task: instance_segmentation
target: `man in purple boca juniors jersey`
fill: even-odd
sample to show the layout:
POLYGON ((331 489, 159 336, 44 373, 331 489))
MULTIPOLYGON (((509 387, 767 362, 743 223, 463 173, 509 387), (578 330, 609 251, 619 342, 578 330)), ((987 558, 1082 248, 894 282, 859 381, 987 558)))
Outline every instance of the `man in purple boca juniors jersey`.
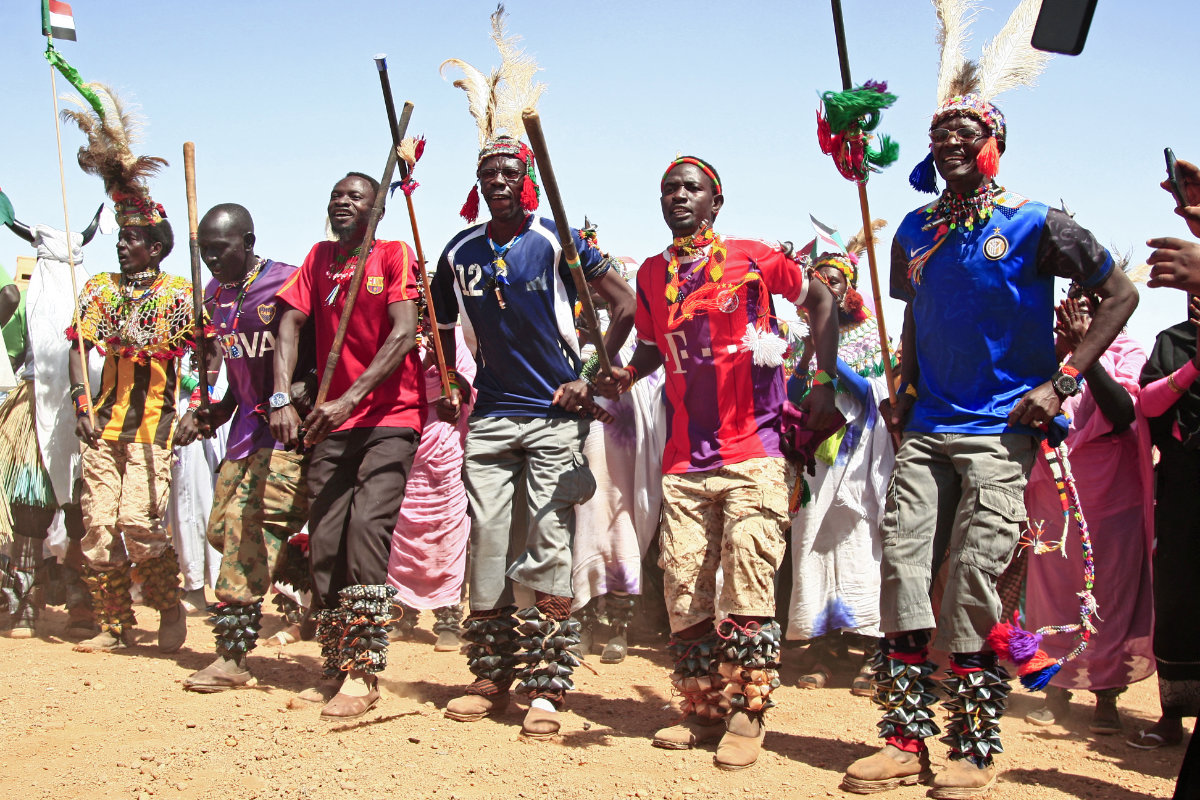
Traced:
MULTIPOLYGON (((223 358, 229 388, 224 398, 204 412, 197 410, 198 396, 180 423, 177 442, 185 444, 231 420, 226 457, 221 467, 206 535, 211 545, 223 554, 215 590, 219 601, 209 607, 216 638, 217 660, 183 681, 185 689, 207 693, 256 685, 255 678, 247 668, 246 657, 256 644, 263 598, 285 553, 288 536, 299 531, 307 520, 309 499, 305 487, 306 456, 283 449, 273 436, 261 407, 274 390, 274 351, 279 322, 276 293, 297 267, 256 256, 253 222, 248 210, 238 204, 220 204, 206 213, 197 230, 201 255, 213 276, 205 291, 205 307, 211 325, 210 374, 223 358)), ((310 338, 307 346, 302 346, 291 392, 294 404, 307 396, 304 378, 312 374, 315 354, 310 338)))

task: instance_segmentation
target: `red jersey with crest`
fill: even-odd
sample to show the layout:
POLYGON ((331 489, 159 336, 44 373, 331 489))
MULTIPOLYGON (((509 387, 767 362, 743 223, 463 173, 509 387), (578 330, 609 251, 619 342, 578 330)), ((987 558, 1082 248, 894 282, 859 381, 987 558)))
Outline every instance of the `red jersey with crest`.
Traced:
MULTIPOLYGON (((415 258, 410 248, 403 242, 377 240, 367 259, 364 276, 351 317, 328 397, 339 398, 367 368, 393 329, 387 308, 390 303, 417 299, 419 292, 415 258)), ((318 369, 322 376, 345 303, 349 280, 339 284, 332 276, 345 268, 334 261, 339 248, 335 242, 320 242, 313 247, 303 264, 279 291, 279 299, 308 315, 315 323, 318 369)), ((424 380, 418 352, 415 346, 399 366, 355 408, 348 420, 336 430, 369 427, 411 428, 419 433, 422 429, 424 414, 424 380)))
MULTIPOLYGON (((754 325, 764 311, 770 315, 767 330, 780 334, 770 294, 780 294, 795 304, 802 301, 808 288, 802 268, 775 244, 753 239, 724 238, 727 252, 720 283, 737 285, 736 298, 670 328, 665 292, 668 281, 669 250, 645 260, 637 273, 637 302, 635 324, 638 339, 656 346, 662 354, 666 379, 668 437, 662 461, 664 474, 706 471, 760 457, 782 457, 779 444, 782 408, 786 393, 782 367, 754 365, 750 348, 744 341, 748 325, 754 325)), ((711 244, 702 256, 679 266, 681 301, 708 281, 707 262, 711 244)))

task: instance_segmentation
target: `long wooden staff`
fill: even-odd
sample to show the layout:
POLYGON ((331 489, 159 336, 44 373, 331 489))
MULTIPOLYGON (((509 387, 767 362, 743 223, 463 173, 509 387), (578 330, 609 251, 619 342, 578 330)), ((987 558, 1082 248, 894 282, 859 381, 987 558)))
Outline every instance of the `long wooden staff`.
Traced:
MULTIPOLYGON (((875 250, 875 239, 866 188, 866 179, 857 182, 873 297, 889 399, 890 404, 894 407, 897 401, 889 341, 886 330, 875 250)), ((852 87, 841 4, 841 0, 831 0, 833 13, 835 33, 843 90, 848 90, 852 87)))
POLYGON ((186 193, 188 215, 190 260, 195 328, 195 349, 198 366, 201 411, 207 413, 209 406, 209 382, 206 339, 204 319, 203 288, 200 253, 198 243, 198 212, 195 181, 195 143, 190 141, 183 144, 183 151, 186 193))
MULTIPOLYGON (((398 158, 395 146, 389 146, 389 154, 382 180, 373 205, 357 263, 347 290, 346 299, 335 336, 328 355, 315 401, 314 409, 325 402, 338 363, 353 309, 365 272, 365 266, 370 253, 378 223, 386 204, 387 188, 390 184, 398 158)), ((407 128, 413 108, 412 102, 405 102, 399 123, 399 131, 401 138, 407 128)))
POLYGON ((60 123, 56 89, 55 67, 51 64, 52 92, 59 172, 63 207, 67 255, 72 288, 73 312, 73 329, 75 330, 81 366, 81 376, 88 403, 87 417, 94 430, 95 418, 92 406, 92 398, 87 354, 81 329, 81 317, 79 303, 79 293, 70 227, 65 182, 65 172, 63 164, 60 123))
POLYGON ((601 375, 610 376, 611 365, 592 300, 589 287, 583 271, 556 181, 538 114, 533 108, 527 108, 522 113, 523 122, 540 171, 541 183, 552 211, 564 256, 575 284, 581 305, 583 322, 596 349, 601 375))
MULTIPOLYGON (((436 317, 430 281, 417 224, 412 197, 408 192, 404 192, 416 251, 418 270, 426 300, 426 308, 430 325, 430 338, 432 339, 439 376, 444 396, 449 397, 451 391, 446 361, 436 317)), ((386 55, 375 56, 394 146, 398 148, 403 138, 398 123, 386 62, 386 55)), ((408 165, 400 160, 399 167, 402 178, 408 178, 408 165)))

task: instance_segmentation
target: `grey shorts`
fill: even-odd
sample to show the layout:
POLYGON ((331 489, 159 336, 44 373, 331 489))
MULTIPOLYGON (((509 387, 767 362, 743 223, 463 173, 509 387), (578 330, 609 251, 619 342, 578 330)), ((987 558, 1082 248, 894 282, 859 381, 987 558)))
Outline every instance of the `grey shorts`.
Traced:
POLYGON ((881 627, 887 634, 935 628, 934 647, 951 652, 968 653, 982 651, 989 631, 999 619, 1002 607, 995 585, 1011 559, 1025 518, 1024 489, 1038 448, 1033 437, 1022 434, 913 434, 906 434, 898 452, 887 499, 882 531, 881 627), (931 584, 945 558, 948 574, 939 612, 935 619, 930 597, 931 584))

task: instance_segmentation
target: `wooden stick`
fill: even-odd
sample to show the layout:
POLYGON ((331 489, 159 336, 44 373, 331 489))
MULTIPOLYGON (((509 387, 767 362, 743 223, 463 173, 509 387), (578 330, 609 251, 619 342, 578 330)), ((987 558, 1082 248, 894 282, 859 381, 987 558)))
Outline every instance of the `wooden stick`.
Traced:
POLYGON ((526 108, 521 114, 541 176, 541 184, 551 207, 564 257, 574 281, 581 306, 583 322, 596 349, 601 374, 607 376, 611 374, 611 364, 600 328, 587 281, 584 275, 550 160, 538 113, 533 108, 526 108))
MULTIPOLYGON (((451 391, 448 371, 434 307, 432 292, 411 195, 405 192, 406 203, 416 251, 418 271, 426 299, 426 306, 439 376, 444 396, 449 397, 451 391)), ((381 54, 375 57, 393 139, 393 145, 398 148, 402 140, 397 120, 393 96, 386 64, 386 55, 381 54)), ((401 160, 398 165, 403 179, 408 177, 408 168, 406 163, 401 160)))
MULTIPOLYGON (((875 237, 870 213, 865 179, 857 182, 860 206, 874 303, 888 393, 889 403, 894 407, 897 401, 892 362, 883 310, 882 299, 875 250, 875 237)), ((851 90, 852 84, 841 4, 841 0, 831 0, 834 20, 835 35, 843 90, 851 90)))
MULTIPOLYGON (((369 218, 367 227, 353 275, 347 288, 345 304, 339 320, 339 324, 325 366, 314 405, 314 409, 325 402, 338 363, 351 316, 365 272, 365 266, 369 257, 378 223, 386 205, 387 189, 392 179, 398 158, 395 146, 389 146, 389 154, 382 179, 369 218)), ((407 127, 413 108, 411 103, 406 102, 399 123, 401 137, 407 127)))
POLYGON ((184 143, 183 150, 186 194, 188 214, 189 240, 195 333, 195 349, 198 366, 200 395, 200 410, 207 413, 209 409, 209 390, 207 348, 204 320, 203 288, 198 240, 198 211, 195 181, 195 144, 189 141, 184 143))
POLYGON ((55 68, 51 64, 50 69, 52 80, 52 92, 60 183, 61 188, 68 261, 72 288, 73 311, 73 326, 76 333, 81 366, 82 381, 88 402, 87 417, 94 430, 95 418, 92 406, 92 398, 87 354, 81 330, 81 318, 79 304, 79 288, 77 284, 76 269, 73 253, 73 242, 71 236, 65 182, 65 172, 63 163, 59 114, 57 99, 55 68))

